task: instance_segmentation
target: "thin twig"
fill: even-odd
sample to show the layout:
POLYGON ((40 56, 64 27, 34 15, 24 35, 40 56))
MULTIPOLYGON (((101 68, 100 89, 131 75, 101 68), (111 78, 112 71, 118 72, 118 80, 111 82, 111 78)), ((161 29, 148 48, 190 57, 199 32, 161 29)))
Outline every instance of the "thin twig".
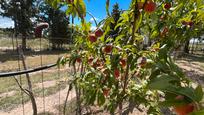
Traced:
POLYGON ((29 95, 28 90, 23 88, 22 85, 21 85, 16 77, 13 77, 17 84, 23 92, 27 94, 28 95, 29 95))
POLYGON ((66 107, 68 99, 70 92, 72 89, 72 82, 69 86, 66 97, 64 105, 63 114, 65 115, 66 113, 66 107))

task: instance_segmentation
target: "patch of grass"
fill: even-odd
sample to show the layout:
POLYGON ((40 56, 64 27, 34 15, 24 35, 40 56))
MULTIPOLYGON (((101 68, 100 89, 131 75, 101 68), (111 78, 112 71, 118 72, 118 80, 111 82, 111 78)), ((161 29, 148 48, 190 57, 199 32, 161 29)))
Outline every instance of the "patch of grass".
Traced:
MULTIPOLYGON (((0 93, 5 93, 11 91, 15 91, 15 93, 14 95, 2 98, 0 98, 0 110, 4 110, 8 111, 16 107, 23 102, 20 100, 22 99, 21 92, 20 94, 20 89, 17 85, 14 79, 12 78, 3 78, 1 79, 0 80, 0 93)), ((35 88, 35 83, 41 83, 41 73, 40 73, 33 75, 31 78, 33 85, 33 91, 35 96, 38 97, 42 97, 43 93, 42 92, 42 88, 35 88)), ((52 86, 44 89, 45 96, 48 96, 54 94, 59 91, 59 84, 52 86)), ((54 73, 44 73, 44 81, 58 80, 59 78, 57 71, 54 73)), ((62 90, 66 88, 67 84, 68 83, 62 82, 60 82, 60 90, 62 90)), ((25 76, 22 76, 22 82, 24 85, 22 86, 26 87, 27 82, 25 76)), ((67 77, 66 74, 68 74, 64 71, 61 71, 62 74, 61 75, 60 79, 67 77)), ((25 93, 24 96, 24 103, 28 102, 30 99, 25 93)))
MULTIPOLYGON (((15 95, 3 98, 0 99, 0 110, 8 111, 16 107, 20 104, 22 103, 22 97, 20 91, 18 91, 15 95)), ((45 88, 44 93, 45 91, 45 96, 47 96, 57 93, 59 90, 59 85, 56 85, 51 87, 45 88)), ((38 89, 40 88, 33 90, 35 97, 41 97, 43 96, 42 89, 38 89)), ((23 94, 24 102, 25 103, 31 100, 30 99, 26 94, 25 94, 23 94)), ((66 83, 64 82, 60 84, 60 90, 62 90, 66 88, 66 83)))
MULTIPOLYGON (((8 92, 13 90, 17 90, 20 88, 17 85, 15 80, 13 79, 15 78, 0 78, 0 93, 8 92)), ((56 72, 52 73, 54 72, 50 73, 44 73, 44 81, 49 81, 59 79, 59 77, 57 71, 56 72)), ((41 73, 38 73, 34 75, 30 75, 31 77, 30 76, 32 83, 32 84, 39 83, 41 83, 42 78, 41 77, 41 73)), ((21 76, 22 80, 22 83, 24 87, 27 86, 27 81, 25 75, 23 75, 21 76)), ((61 78, 67 77, 66 73, 67 74, 65 71, 61 71, 62 74, 61 75, 62 77, 61 78)), ((20 79, 20 77, 16 77, 19 79, 20 79)))
MULTIPOLYGON (((12 42, 12 37, 5 36, 5 38, 0 38, 0 48, 3 47, 5 47, 12 48, 14 44, 14 48, 15 47, 17 46, 16 39, 15 37, 12 42)), ((40 49, 40 38, 30 38, 29 40, 29 38, 26 40, 27 48, 30 48, 34 50, 40 49)), ((49 49, 53 46, 50 45, 53 45, 49 42, 49 38, 42 38, 41 41, 41 48, 44 49, 49 49)), ((20 46, 22 44, 22 40, 21 38, 17 38, 17 41, 20 46)), ((70 44, 65 44, 64 43, 63 48, 70 48, 70 44)))
MULTIPOLYGON (((27 39, 27 47, 31 49, 31 51, 26 51, 24 52, 26 64, 28 67, 29 68, 40 66, 41 64, 40 59, 42 58, 39 56, 42 56, 43 60, 43 65, 51 64, 52 63, 56 63, 58 59, 58 57, 60 57, 67 54, 70 50, 69 49, 73 48, 73 46, 72 44, 68 44, 64 46, 65 50, 47 50, 52 48, 51 47, 51 46, 48 40, 49 39, 42 39, 42 43, 41 47, 42 49, 40 52, 40 39, 38 38, 34 39, 27 39)), ((7 38, 3 39, 0 39, 0 64, 1 64, 0 68, 0 72, 6 72, 11 71, 18 70, 18 55, 16 51, 16 47, 15 38, 14 40, 14 44, 15 50, 13 51, 12 39, 7 38)), ((18 39, 19 45, 21 44, 21 39, 18 39)), ((20 63, 21 69, 23 68, 21 60, 20 63)))
MULTIPOLYGON (((1 98, 0 101, 0 110, 6 111, 10 111, 12 109, 16 107, 20 104, 22 103, 22 97, 20 91, 19 91, 14 95, 9 97, 1 98)), ((30 100, 28 96, 24 94, 23 93, 23 97, 24 103, 29 101, 30 100)))
MULTIPOLYGON (((38 39, 27 39, 27 47, 30 48, 35 49, 39 49, 40 47, 40 39, 36 38, 38 39)), ((12 38, 2 38, 4 39, 0 39, 0 47, 13 47, 12 41, 12 38)), ((49 43, 48 39, 44 39, 44 37, 41 42, 41 45, 43 49, 45 49, 49 47, 49 43)), ((20 46, 22 42, 21 38, 18 38, 17 41, 20 46)), ((14 47, 16 47, 16 38, 13 39, 14 40, 13 43, 14 43, 14 47)))
MULTIPOLYGON (((42 61, 43 65, 52 64, 52 63, 56 63, 59 57, 66 55, 69 51, 44 51, 42 52, 29 52, 25 53, 25 61, 28 68, 35 68, 41 66, 41 55, 42 57, 42 61)), ((0 62, 1 64, 0 68, 0 72, 17 71, 19 69, 18 66, 18 55, 15 53, 4 52, 0 52, 0 62)), ((19 62, 21 70, 23 69, 22 61, 20 59, 20 62, 19 62)))
MULTIPOLYGON (((47 96, 54 94, 60 90, 61 90, 65 89, 67 85, 66 82, 61 82, 60 85, 58 84, 54 86, 49 87, 44 89, 44 93, 46 97, 47 96)), ((42 91, 43 93, 42 89, 38 89, 40 88, 34 90, 34 94, 38 97, 42 97, 43 95, 42 91)))

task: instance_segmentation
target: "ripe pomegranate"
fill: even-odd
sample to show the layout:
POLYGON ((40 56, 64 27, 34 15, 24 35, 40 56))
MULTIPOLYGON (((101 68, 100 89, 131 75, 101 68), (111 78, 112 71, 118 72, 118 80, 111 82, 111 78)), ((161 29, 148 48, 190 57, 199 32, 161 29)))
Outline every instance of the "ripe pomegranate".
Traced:
POLYGON ((145 12, 150 13, 154 12, 156 9, 156 3, 152 2, 154 1, 148 0, 144 7, 145 12))
POLYGON ((114 76, 117 80, 119 78, 120 74, 120 72, 118 68, 114 69, 114 76))
POLYGON ((89 64, 93 62, 94 58, 93 60, 93 57, 90 57, 88 60, 88 62, 89 64))
POLYGON ((81 58, 77 58, 76 61, 79 63, 81 63, 81 58))
POLYGON ((103 88, 103 94, 106 98, 109 94, 110 90, 109 88, 105 88, 104 90, 103 88))
POLYGON ((191 21, 189 21, 188 24, 191 28, 192 27, 194 23, 191 21))
POLYGON ((169 30, 167 26, 165 27, 164 27, 162 32, 160 33, 163 38, 166 34, 167 34, 169 30))
POLYGON ((188 26, 192 27, 194 23, 192 22, 194 21, 184 21, 184 19, 181 23, 186 26, 188 26))
POLYGON ((95 34, 90 34, 89 37, 89 41, 92 42, 92 43, 97 41, 97 36, 96 38, 95 34))
POLYGON ((187 115, 192 112, 193 112, 193 111, 195 108, 193 104, 191 103, 189 104, 188 104, 180 106, 176 106, 175 105, 174 110, 177 114, 178 115, 187 115))
POLYGON ((93 63, 92 67, 95 68, 100 67, 101 66, 101 62, 98 58, 97 61, 93 63))
POLYGON ((165 26, 163 30, 163 33, 167 33, 169 30, 167 26, 165 26))
POLYGON ((95 32, 95 36, 98 37, 100 37, 104 34, 103 33, 102 29, 97 29, 95 32))
POLYGON ((112 45, 106 45, 104 49, 103 49, 105 53, 111 53, 112 49, 112 45))
POLYGON ((126 60, 125 59, 121 59, 120 61, 120 65, 123 67, 127 66, 126 65, 126 60))
POLYGON ((165 3, 164 7, 167 11, 168 10, 171 8, 171 3, 165 3))

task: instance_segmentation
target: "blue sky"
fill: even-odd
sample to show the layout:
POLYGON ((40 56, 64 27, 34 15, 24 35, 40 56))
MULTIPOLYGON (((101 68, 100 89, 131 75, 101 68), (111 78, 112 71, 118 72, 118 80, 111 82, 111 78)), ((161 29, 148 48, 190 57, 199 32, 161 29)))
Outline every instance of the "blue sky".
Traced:
POLYGON ((0 28, 13 27, 14 25, 13 21, 11 19, 4 17, 0 16, 0 28))
MULTIPOLYGON (((105 18, 106 16, 106 12, 105 8, 106 0, 89 0, 91 1, 85 0, 86 5, 87 9, 87 11, 94 15, 94 16, 97 20, 98 21, 99 21, 105 18)), ((131 0, 110 0, 110 12, 112 9, 113 4, 117 3, 115 2, 119 3, 120 10, 121 9, 128 9, 129 5, 131 0)), ((2 18, 4 17, 0 16, 0 28, 4 27, 2 28, 10 27, 12 26, 13 28, 13 23, 11 19, 7 18, 2 18)), ((87 22, 88 21, 94 22, 93 21, 89 15, 88 14, 86 17, 87 22)), ((76 19, 75 23, 79 23, 80 22, 76 19)))
MULTIPOLYGON (((106 17, 106 11, 105 7, 106 3, 106 0, 91 0, 88 2, 87 2, 88 0, 85 0, 85 1, 87 5, 86 5, 87 7, 87 11, 92 13, 94 16, 100 20, 101 20, 106 17)), ((115 2, 119 3, 120 10, 121 9, 128 9, 129 5, 129 4, 131 0, 110 0, 110 12, 112 9, 113 4, 117 3, 115 2)), ((89 18, 88 14, 86 20, 87 18, 87 20, 91 18, 90 16, 89 18)))

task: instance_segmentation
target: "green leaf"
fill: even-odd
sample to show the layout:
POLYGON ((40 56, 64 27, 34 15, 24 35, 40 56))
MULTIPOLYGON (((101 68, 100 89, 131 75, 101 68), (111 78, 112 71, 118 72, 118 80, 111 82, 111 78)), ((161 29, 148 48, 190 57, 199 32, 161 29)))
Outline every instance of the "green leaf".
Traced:
POLYGON ((58 59, 57 62, 58 67, 61 65, 65 65, 66 63, 66 59, 63 57, 62 57, 58 59))
POLYGON ((52 5, 56 10, 58 6, 58 2, 56 0, 52 2, 52 5))
POLYGON ((116 54, 112 56, 111 59, 111 64, 113 68, 117 68, 120 58, 120 55, 118 54, 116 54))
POLYGON ((199 84, 195 90, 195 94, 197 98, 197 100, 198 102, 202 100, 203 98, 203 92, 201 84, 200 86, 199 84))
POLYGON ((87 98, 87 102, 90 104, 94 104, 94 103, 96 99, 96 95, 97 91, 96 90, 92 90, 88 92, 86 96, 87 98))
POLYGON ((170 57, 169 58, 169 64, 171 69, 176 72, 179 77, 185 77, 185 75, 182 70, 182 69, 178 67, 170 57))
POLYGON ((204 4, 203 0, 196 0, 197 5, 198 7, 203 6, 204 6, 203 4, 204 4))
POLYGON ((131 63, 133 59, 133 55, 132 54, 128 56, 127 61, 127 65, 131 64, 131 63))
POLYGON ((126 35, 121 34, 123 35, 121 35, 117 36, 115 40, 115 42, 117 42, 126 35))
POLYGON ((185 4, 181 3, 180 4, 176 6, 175 10, 172 12, 172 16, 175 17, 179 10, 185 6, 183 5, 185 4))
MULTIPOLYGON (((137 65, 137 63, 131 63, 130 65, 130 69, 131 71, 134 70, 137 65)), ((139 57, 134 57, 132 60, 132 62, 137 62, 138 58, 139 57)))
POLYGON ((84 1, 85 0, 75 0, 74 3, 75 7, 79 17, 82 19, 86 16, 86 7, 84 1))
POLYGON ((172 85, 167 87, 161 90, 169 92, 179 95, 183 95, 189 98, 190 99, 189 102, 198 102, 198 101, 197 97, 193 88, 187 87, 176 87, 172 85))
POLYGON ((155 78, 156 77, 160 74, 160 70, 157 68, 153 68, 152 72, 150 76, 150 80, 155 78))
POLYGON ((187 103, 181 100, 177 100, 173 99, 170 100, 166 100, 160 103, 159 104, 160 107, 166 107, 179 106, 184 105, 187 103))
POLYGON ((105 98, 102 92, 100 91, 98 91, 98 95, 97 100, 98 105, 101 106, 105 103, 105 98))
POLYGON ((139 28, 143 18, 143 15, 140 15, 139 17, 139 21, 138 19, 135 27, 136 27, 135 30, 136 33, 139 28))
POLYGON ((204 115, 204 110, 198 110, 200 111, 196 111, 189 114, 190 115, 204 115))
POLYGON ((203 95, 202 90, 200 86, 196 89, 198 91, 194 91, 194 89, 190 87, 179 87, 172 84, 172 82, 174 82, 180 80, 176 78, 165 74, 166 75, 160 75, 156 78, 152 79, 148 85, 148 88, 151 89, 165 91, 180 95, 184 95, 190 99, 195 102, 199 102, 202 98, 203 95))
POLYGON ((156 38, 159 34, 160 33, 156 30, 154 30, 150 37, 150 39, 156 38))
POLYGON ((149 90, 150 89, 161 90, 166 90, 167 88, 172 86, 173 85, 169 82, 176 81, 177 81, 177 79, 166 74, 162 75, 160 75, 156 78, 152 79, 148 85, 149 90))
POLYGON ((193 88, 187 87, 182 87, 174 89, 170 88, 166 89, 167 91, 174 92, 176 94, 184 95, 190 99, 191 99, 191 103, 193 100, 194 102, 197 101, 197 97, 196 96, 193 88))
POLYGON ((110 16, 109 10, 110 0, 106 0, 106 11, 108 16, 110 16))
POLYGON ((168 49, 167 45, 163 45, 160 49, 159 52, 158 56, 159 54, 159 58, 167 60, 167 57, 168 49))

